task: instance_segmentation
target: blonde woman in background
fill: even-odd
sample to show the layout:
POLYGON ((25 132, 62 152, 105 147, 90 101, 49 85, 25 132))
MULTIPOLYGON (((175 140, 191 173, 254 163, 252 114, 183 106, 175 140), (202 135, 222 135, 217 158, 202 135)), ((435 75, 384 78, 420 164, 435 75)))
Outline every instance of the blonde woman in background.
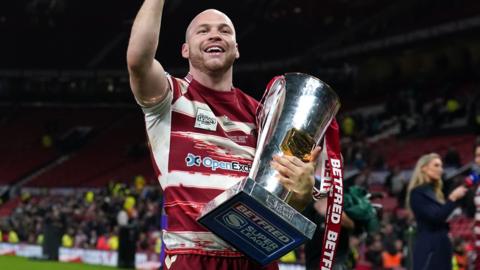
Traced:
POLYGON ((442 182, 443 166, 442 161, 439 155, 435 153, 431 153, 421 157, 417 162, 408 187, 407 196, 407 207, 412 210, 417 224, 417 230, 413 252, 413 270, 426 270, 430 269, 441 270, 452 270, 452 248, 450 240, 448 236, 449 226, 446 221, 451 212, 456 208, 458 200, 465 196, 467 188, 462 185, 453 190, 446 199, 442 191, 442 182))

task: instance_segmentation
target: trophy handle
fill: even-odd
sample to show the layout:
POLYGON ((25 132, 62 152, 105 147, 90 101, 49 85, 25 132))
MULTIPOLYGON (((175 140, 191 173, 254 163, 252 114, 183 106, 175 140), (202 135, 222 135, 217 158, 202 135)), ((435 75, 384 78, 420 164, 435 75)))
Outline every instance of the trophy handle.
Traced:
MULTIPOLYGON (((285 76, 278 76, 273 78, 267 87, 267 89, 262 98, 257 109, 256 113, 256 117, 258 130, 258 134, 261 134, 263 130, 267 127, 267 131, 273 126, 277 124, 280 114, 276 114, 274 118, 270 117, 271 113, 275 114, 275 111, 280 111, 283 106, 284 101, 285 97, 285 76)), ((271 133, 266 139, 268 140, 271 136, 271 133)))
POLYGON ((256 113, 257 126, 258 130, 258 135, 256 151, 252 167, 249 174, 250 178, 254 179, 261 165, 259 161, 261 155, 259 154, 271 140, 275 129, 274 127, 277 125, 285 102, 286 91, 285 90, 285 80, 284 76, 276 76, 270 83, 258 106, 256 113))

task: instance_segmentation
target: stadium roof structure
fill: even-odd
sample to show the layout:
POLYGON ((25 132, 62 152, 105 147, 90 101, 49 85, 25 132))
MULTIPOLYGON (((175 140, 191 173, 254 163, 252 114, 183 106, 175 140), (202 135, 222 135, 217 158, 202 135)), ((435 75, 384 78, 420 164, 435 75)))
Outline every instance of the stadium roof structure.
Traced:
MULTIPOLYGON (((470 0, 459 1, 437 0, 416 0, 392 1, 368 0, 326 0, 322 1, 310 0, 294 1, 282 0, 204 1, 184 0, 166 1, 159 48, 157 57, 169 68, 175 70, 185 69, 186 64, 180 55, 180 49, 188 23, 199 11, 209 8, 215 8, 223 11, 231 17, 237 29, 237 38, 242 55, 238 63, 240 72, 281 65, 294 65, 299 61, 315 59, 322 60, 319 56, 341 47, 378 37, 386 36, 461 18, 466 18, 480 14, 478 1, 470 0)), ((125 69, 125 53, 131 25, 142 1, 129 1, 107 0, 100 1, 32 0, 20 0, 16 1, 1 1, 0 6, 0 31, 2 35, 0 46, 0 69, 125 69)))

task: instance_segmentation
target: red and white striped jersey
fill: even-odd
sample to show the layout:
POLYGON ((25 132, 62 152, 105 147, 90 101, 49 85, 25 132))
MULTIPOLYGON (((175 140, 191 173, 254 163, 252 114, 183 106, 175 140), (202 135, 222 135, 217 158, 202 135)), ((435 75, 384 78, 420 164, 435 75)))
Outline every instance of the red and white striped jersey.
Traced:
POLYGON ((196 220, 205 204, 248 175, 254 156, 256 144, 256 128, 255 113, 258 102, 235 87, 230 92, 222 92, 209 89, 189 77, 182 79, 168 76, 171 91, 165 101, 152 107, 143 108, 154 168, 164 192, 164 206, 167 217, 167 227, 164 231, 164 243, 168 254, 202 254, 220 256, 241 256, 234 249, 200 225, 196 220))

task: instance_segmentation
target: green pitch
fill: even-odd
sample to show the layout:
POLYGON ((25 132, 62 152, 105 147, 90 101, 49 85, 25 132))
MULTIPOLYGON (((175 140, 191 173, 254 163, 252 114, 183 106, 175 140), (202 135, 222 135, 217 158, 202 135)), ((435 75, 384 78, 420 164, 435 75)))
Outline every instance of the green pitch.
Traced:
POLYGON ((100 266, 96 266, 84 264, 66 263, 47 261, 41 261, 28 259, 26 258, 10 256, 0 256, 0 269, 5 270, 115 270, 119 268, 100 266))

